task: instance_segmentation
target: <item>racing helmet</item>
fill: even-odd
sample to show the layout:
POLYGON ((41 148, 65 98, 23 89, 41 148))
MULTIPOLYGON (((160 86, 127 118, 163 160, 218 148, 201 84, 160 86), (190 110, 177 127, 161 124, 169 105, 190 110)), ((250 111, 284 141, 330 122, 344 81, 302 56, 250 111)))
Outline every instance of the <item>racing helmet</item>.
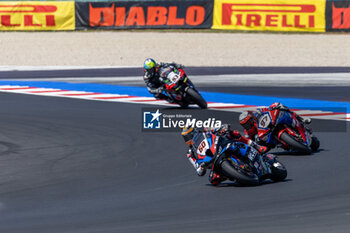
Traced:
POLYGON ((144 62, 144 71, 146 71, 149 75, 153 76, 155 72, 156 67, 156 63, 154 59, 150 58, 147 58, 144 62))
POLYGON ((250 131, 254 126, 256 118, 255 117, 253 113, 249 111, 245 111, 239 115, 239 121, 242 126, 245 130, 250 131))
POLYGON ((268 107, 271 109, 276 108, 280 106, 281 104, 279 102, 275 102, 268 107))
POLYGON ((281 103, 279 102, 274 102, 273 104, 269 106, 269 109, 272 110, 277 109, 284 110, 288 110, 288 107, 287 107, 281 103))
POLYGON ((193 143, 194 132, 194 128, 192 127, 189 128, 185 127, 184 127, 181 134, 184 139, 185 143, 190 147, 193 143))

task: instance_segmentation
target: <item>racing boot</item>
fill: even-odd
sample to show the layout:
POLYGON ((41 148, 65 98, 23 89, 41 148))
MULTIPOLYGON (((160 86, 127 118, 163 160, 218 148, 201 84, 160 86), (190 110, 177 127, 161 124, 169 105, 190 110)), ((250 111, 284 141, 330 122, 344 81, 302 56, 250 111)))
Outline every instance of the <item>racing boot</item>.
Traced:
POLYGON ((165 100, 169 103, 176 103, 176 101, 172 98, 168 96, 165 96, 164 100, 165 100))
POLYGON ((297 114, 297 119, 303 123, 306 124, 310 124, 312 120, 310 119, 312 118, 306 118, 308 117, 304 118, 302 117, 298 115, 297 114))
POLYGON ((199 164, 197 169, 196 170, 198 176, 204 176, 206 173, 206 169, 207 171, 206 164, 204 163, 200 163, 202 164, 199 164))
POLYGON ((303 118, 302 122, 305 124, 310 124, 312 120, 310 119, 312 118, 303 118))
POLYGON ((187 108, 188 107, 188 103, 182 102, 182 101, 177 103, 183 108, 187 108))
POLYGON ((198 163, 194 156, 192 155, 191 150, 187 153, 187 157, 189 161, 193 166, 196 170, 198 176, 204 176, 206 173, 206 165, 204 163, 198 164, 198 163))
POLYGON ((156 93, 158 94, 154 94, 154 97, 159 100, 164 100, 170 103, 174 103, 174 100, 168 96, 162 93, 156 93))
POLYGON ((305 124, 310 124, 312 120, 310 119, 312 118, 305 118, 304 121, 305 124))
POLYGON ((215 186, 219 185, 222 182, 228 179, 219 174, 212 171, 211 171, 208 178, 209 178, 209 181, 215 186))

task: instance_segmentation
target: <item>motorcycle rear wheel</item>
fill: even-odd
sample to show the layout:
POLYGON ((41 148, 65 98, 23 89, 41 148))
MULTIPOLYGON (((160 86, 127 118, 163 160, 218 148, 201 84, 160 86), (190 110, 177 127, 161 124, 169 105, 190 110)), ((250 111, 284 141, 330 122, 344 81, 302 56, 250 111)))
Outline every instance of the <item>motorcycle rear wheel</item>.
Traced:
POLYGON ((238 183, 248 185, 258 185, 259 183, 259 179, 257 175, 253 174, 249 174, 243 170, 239 168, 235 168, 229 161, 226 160, 221 163, 221 167, 225 175, 226 176, 230 179, 232 180, 236 180, 238 183))
POLYGON ((280 138, 289 145, 289 146, 298 151, 305 154, 311 154, 311 148, 310 148, 296 140, 293 136, 289 135, 287 132, 283 132, 280 138))
POLYGON ((200 94, 191 88, 188 88, 187 91, 186 90, 188 96, 190 96, 190 97, 193 101, 193 102, 197 104, 200 108, 205 109, 207 108, 207 104, 206 102, 200 94))

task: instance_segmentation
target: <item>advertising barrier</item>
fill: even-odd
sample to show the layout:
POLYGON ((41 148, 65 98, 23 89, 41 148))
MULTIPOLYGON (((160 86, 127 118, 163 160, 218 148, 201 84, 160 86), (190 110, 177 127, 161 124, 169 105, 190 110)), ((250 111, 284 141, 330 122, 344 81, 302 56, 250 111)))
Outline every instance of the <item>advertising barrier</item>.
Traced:
POLYGON ((213 0, 198 0, 184 1, 148 1, 112 2, 76 2, 76 25, 77 29, 91 28, 108 29, 146 28, 165 28, 169 29, 174 28, 210 28, 212 24, 213 0))
POLYGON ((211 29, 253 31, 319 32, 345 31, 350 33, 350 0, 230 0, 181 0, 169 1, 163 0, 127 1, 116 2, 84 2, 62 1, 22 1, 16 2, 12 1, 0 2, 0 30, 24 30, 28 31, 35 30, 64 30, 87 29, 211 29))
POLYGON ((326 23, 327 21, 326 30, 329 31, 350 31, 350 0, 346 0, 346 1, 342 0, 338 1, 334 0, 328 0, 326 6, 326 23))
POLYGON ((321 32, 325 32, 325 12, 326 0, 297 0, 299 1, 291 0, 215 0, 214 11, 213 29, 243 30, 266 31, 300 31, 321 32))
POLYGON ((75 30, 75 9, 74 2, 47 2, 27 1, 22 2, 0 2, 0 30, 75 30))

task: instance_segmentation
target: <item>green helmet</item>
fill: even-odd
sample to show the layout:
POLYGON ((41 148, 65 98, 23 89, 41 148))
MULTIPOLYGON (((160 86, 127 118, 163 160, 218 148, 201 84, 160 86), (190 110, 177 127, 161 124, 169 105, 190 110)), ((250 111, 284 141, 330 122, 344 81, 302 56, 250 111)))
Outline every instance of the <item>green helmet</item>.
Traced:
POLYGON ((144 62, 144 69, 148 71, 149 70, 151 70, 155 68, 156 64, 155 60, 151 58, 147 58, 144 62))
POLYGON ((151 77, 155 74, 156 68, 156 64, 155 60, 151 58, 147 58, 144 62, 144 70, 147 74, 147 76, 151 77))

